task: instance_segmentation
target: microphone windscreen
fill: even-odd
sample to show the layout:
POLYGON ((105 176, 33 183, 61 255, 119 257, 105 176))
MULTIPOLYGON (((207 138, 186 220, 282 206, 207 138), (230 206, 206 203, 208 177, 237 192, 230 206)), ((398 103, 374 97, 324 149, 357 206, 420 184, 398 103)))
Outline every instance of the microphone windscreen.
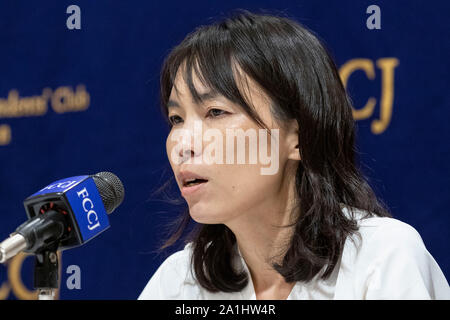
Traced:
POLYGON ((122 202, 124 198, 124 187, 120 179, 114 174, 110 172, 101 172, 91 176, 93 179, 96 185, 107 213, 109 214, 113 212, 122 202))

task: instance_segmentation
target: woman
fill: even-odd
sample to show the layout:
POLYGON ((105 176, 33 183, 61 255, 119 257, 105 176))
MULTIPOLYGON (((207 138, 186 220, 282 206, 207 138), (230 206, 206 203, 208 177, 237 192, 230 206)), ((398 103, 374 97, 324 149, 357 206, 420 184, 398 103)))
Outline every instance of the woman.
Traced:
POLYGON ((139 299, 429 299, 450 298, 448 283, 439 267, 424 245, 420 236, 414 228, 393 218, 376 196, 355 164, 355 128, 350 100, 346 93, 333 60, 315 36, 298 23, 288 18, 244 12, 215 24, 198 28, 175 47, 166 59, 161 73, 161 94, 162 106, 171 128, 167 141, 167 152, 176 181, 190 210, 182 218, 177 231, 165 246, 172 244, 179 238, 191 218, 199 223, 184 248, 167 258, 147 284, 139 299), (242 151, 246 152, 244 161, 235 160, 242 151), (246 134, 239 145, 238 134, 246 134))

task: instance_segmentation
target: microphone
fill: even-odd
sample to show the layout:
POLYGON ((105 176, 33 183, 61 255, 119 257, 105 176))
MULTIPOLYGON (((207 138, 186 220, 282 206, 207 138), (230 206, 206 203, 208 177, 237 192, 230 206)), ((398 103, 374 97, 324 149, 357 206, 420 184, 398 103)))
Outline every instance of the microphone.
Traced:
POLYGON ((56 181, 25 199, 24 204, 28 220, 17 228, 7 239, 0 243, 0 263, 3 263, 22 251, 36 254, 42 252, 48 248, 63 250, 79 246, 95 237, 110 227, 109 223, 108 214, 112 213, 122 202, 124 198, 124 186, 117 176, 109 172, 101 172, 96 174, 72 177, 56 181))

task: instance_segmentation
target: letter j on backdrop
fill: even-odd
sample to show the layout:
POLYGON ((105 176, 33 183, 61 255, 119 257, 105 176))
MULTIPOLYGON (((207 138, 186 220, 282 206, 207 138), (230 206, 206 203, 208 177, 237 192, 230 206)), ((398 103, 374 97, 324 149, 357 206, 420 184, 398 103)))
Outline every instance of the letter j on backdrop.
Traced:
POLYGON ((66 25, 69 30, 77 29, 81 29, 81 11, 79 6, 75 5, 71 5, 67 7, 66 13, 71 15, 67 18, 66 23, 66 25))

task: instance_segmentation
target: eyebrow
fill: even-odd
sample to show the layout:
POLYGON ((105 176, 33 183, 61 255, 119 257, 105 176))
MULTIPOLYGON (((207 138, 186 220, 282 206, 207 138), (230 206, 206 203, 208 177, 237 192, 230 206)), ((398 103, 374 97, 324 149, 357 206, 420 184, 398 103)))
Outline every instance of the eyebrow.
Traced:
MULTIPOLYGON (((215 91, 209 91, 198 95, 201 102, 205 101, 212 100, 220 96, 220 94, 215 91)), ((167 108, 171 107, 175 107, 179 108, 180 106, 177 102, 173 100, 169 100, 167 103, 167 108)))

